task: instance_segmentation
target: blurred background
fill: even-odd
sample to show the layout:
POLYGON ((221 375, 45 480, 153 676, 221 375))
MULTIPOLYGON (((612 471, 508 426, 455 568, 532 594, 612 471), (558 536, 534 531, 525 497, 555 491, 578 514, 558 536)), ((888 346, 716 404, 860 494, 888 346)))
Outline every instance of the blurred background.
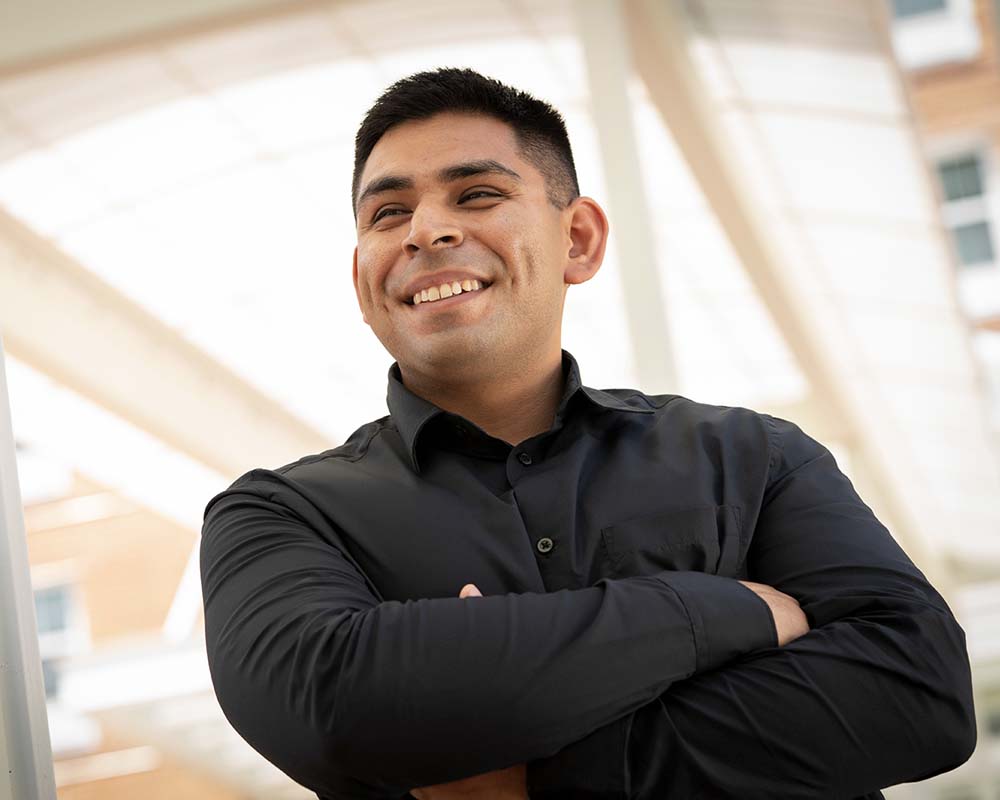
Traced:
POLYGON ((591 387, 628 386, 761 410, 793 420, 826 444, 900 544, 943 593, 967 632, 977 694, 980 745, 968 764, 937 779, 888 789, 887 798, 1000 799, 1000 46, 1000 3, 993 0, 509 0, 284 0, 88 0, 16 0, 0 6, 0 322, 58 796, 66 800, 312 798, 258 756, 229 727, 215 701, 205 660, 197 550, 203 508, 211 497, 253 466, 275 467, 339 444, 360 425, 384 414, 388 356, 360 318, 349 273, 355 237, 350 201, 353 136, 367 106, 392 80, 425 68, 468 65, 551 101, 567 118, 583 190, 605 206, 613 223, 608 258, 597 279, 569 291, 563 340, 591 387))

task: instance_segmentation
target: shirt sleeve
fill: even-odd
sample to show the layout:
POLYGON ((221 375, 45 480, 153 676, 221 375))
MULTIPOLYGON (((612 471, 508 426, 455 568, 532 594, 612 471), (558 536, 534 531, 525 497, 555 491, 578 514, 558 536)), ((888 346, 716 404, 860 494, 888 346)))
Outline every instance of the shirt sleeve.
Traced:
POLYGON ((278 473, 262 470, 249 473, 208 503, 200 548, 207 654, 216 695, 228 720, 250 745, 299 783, 327 798, 382 798, 403 796, 412 788, 446 782, 541 758, 652 701, 673 683, 776 641, 767 606, 724 577, 698 575, 699 586, 729 600, 691 613, 668 573, 601 582, 583 590, 384 602, 344 549, 335 526, 278 473))
POLYGON ((631 798, 694 797, 772 798, 857 797, 897 783, 923 779, 954 768, 969 758, 977 742, 970 673, 964 634, 947 605, 858 496, 827 450, 791 423, 766 417, 772 441, 771 471, 748 557, 749 579, 769 584, 796 598, 807 616, 811 631, 787 645, 767 647, 673 685, 647 705, 528 768, 529 793, 533 800, 586 797, 631 798), (615 777, 603 794, 588 794, 588 782, 606 773, 615 777))

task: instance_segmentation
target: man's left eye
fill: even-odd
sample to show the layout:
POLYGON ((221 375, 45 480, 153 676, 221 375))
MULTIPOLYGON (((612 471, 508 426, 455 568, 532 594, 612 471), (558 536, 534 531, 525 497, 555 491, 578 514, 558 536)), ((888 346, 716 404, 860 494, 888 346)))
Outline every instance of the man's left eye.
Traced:
POLYGON ((477 199, 481 197, 502 197, 500 193, 483 190, 476 190, 462 196, 458 202, 462 203, 468 200, 477 199))

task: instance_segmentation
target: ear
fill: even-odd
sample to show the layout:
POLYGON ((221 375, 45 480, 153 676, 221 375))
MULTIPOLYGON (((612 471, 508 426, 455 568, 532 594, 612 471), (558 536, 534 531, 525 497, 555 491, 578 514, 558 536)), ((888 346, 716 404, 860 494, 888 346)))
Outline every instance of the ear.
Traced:
POLYGON ((362 317, 365 324, 370 324, 364 312, 359 285, 358 268, 358 251, 356 246, 354 249, 353 255, 352 278, 359 308, 362 312, 362 317))
POLYGON ((596 201, 588 197, 578 197, 563 211, 567 216, 567 230, 569 242, 563 281, 567 284, 580 284, 592 278, 597 272, 602 264, 607 243, 609 227, 606 215, 596 201))

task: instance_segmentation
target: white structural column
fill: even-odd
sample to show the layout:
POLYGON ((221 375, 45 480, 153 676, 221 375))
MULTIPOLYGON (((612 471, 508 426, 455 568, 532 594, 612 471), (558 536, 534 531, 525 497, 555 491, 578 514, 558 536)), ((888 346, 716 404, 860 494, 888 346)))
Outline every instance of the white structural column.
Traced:
POLYGON ((0 210, 0 312, 8 353, 210 468, 233 478, 261 463, 281 464, 334 445, 328 439, 219 363, 182 336, 9 215, 0 210))
POLYGON ((617 252, 635 365, 641 387, 648 393, 677 392, 678 388, 673 354, 651 230, 651 221, 637 154, 638 148, 628 90, 628 79, 630 75, 629 44, 618 0, 577 0, 575 7, 580 39, 584 50, 593 118, 597 129, 615 231, 613 241, 617 252))
POLYGON ((0 340, 0 800, 55 800, 55 787, 44 688, 37 637, 37 630, 16 464, 2 343, 0 340))

